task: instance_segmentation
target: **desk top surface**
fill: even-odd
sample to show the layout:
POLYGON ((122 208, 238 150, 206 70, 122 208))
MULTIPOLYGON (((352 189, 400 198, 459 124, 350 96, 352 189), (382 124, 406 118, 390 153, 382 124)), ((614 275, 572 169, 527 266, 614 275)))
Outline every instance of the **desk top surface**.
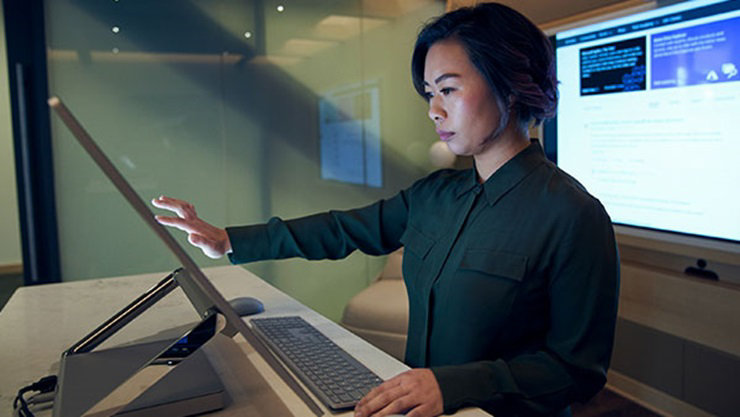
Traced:
MULTIPOLYGON (((163 278, 166 272, 131 276, 80 281, 19 288, 0 313, 0 333, 2 340, 0 351, 0 415, 12 409, 12 401, 19 388, 31 383, 46 375, 57 373, 61 353, 81 338, 163 278)), ((287 295, 241 267, 227 266, 204 269, 205 273, 227 300, 241 296, 251 296, 260 299, 265 307, 265 312, 246 318, 292 315, 299 315, 381 377, 387 379, 409 368, 405 365, 287 295)), ((245 387, 245 383, 253 385, 259 382, 252 377, 248 383, 242 376, 233 373, 232 357, 245 356, 223 350, 214 365, 221 376, 234 402, 219 414, 260 415, 268 411, 244 396, 254 395, 255 389, 261 392, 273 391, 282 399, 290 414, 305 415, 299 400, 246 343, 239 343, 242 350, 262 376, 269 389, 245 387)), ((195 321, 199 317, 179 288, 164 298, 104 344, 101 348, 127 342, 143 336, 153 335, 168 328, 195 321)), ((465 410, 458 415, 488 415, 479 410, 465 410)))

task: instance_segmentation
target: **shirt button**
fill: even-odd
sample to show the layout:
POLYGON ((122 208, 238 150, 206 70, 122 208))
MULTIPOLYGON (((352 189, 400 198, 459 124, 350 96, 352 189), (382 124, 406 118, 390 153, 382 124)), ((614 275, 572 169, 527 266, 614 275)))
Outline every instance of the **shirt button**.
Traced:
POLYGON ((474 187, 473 192, 476 196, 477 195, 482 191, 482 186, 479 184, 474 187))

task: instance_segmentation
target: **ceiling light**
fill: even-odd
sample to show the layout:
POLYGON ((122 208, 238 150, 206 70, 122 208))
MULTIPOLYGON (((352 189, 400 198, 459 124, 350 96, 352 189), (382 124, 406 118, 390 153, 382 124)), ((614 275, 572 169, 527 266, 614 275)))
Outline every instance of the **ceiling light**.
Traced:
POLYGON ((244 37, 248 39, 250 39, 252 37, 252 33, 250 31, 246 31, 244 34, 244 37))
POLYGON ((286 8, 282 5, 278 5, 276 9, 277 9, 278 12, 283 12, 285 9, 286 8))
POLYGON ((118 26, 113 26, 112 29, 111 29, 114 34, 118 34, 120 31, 120 27, 118 26))

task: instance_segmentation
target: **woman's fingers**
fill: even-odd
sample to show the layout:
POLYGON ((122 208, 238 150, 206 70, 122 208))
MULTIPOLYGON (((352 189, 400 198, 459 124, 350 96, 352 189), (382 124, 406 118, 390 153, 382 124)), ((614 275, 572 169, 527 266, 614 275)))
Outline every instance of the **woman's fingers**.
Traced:
POLYGON ((360 400, 356 406, 356 410, 355 417, 360 416, 365 417, 373 415, 382 411, 399 398, 405 395, 406 391, 400 384, 400 380, 396 377, 383 383, 369 392, 365 397, 360 400))
POLYGON ((394 377, 372 390, 362 399, 358 403, 355 409, 355 417, 382 417, 408 410, 409 414, 415 417, 430 417, 440 415, 443 411, 442 395, 435 377, 432 371, 428 369, 412 369, 394 377))
POLYGON ((408 390, 399 385, 399 386, 389 389, 372 399, 365 405, 367 409, 374 410, 372 416, 383 416, 400 413, 410 408, 414 405, 409 401, 408 390))
POLYGON ((172 211, 180 217, 156 215, 155 218, 162 225, 174 227, 187 233, 189 242, 193 245, 199 248, 208 256, 215 259, 219 258, 225 254, 231 252, 231 246, 227 232, 204 221, 199 218, 196 213, 193 205, 185 201, 163 196, 161 196, 151 201, 155 207, 172 211))
POLYGON ((151 201, 154 206, 158 208, 169 210, 177 214, 179 217, 184 218, 197 217, 195 209, 193 205, 186 201, 163 196, 160 197, 156 198, 151 201))
POLYGON ((183 231, 190 233, 197 232, 197 228, 193 225, 191 221, 178 217, 172 217, 156 215, 155 218, 160 224, 167 226, 171 226, 183 231))

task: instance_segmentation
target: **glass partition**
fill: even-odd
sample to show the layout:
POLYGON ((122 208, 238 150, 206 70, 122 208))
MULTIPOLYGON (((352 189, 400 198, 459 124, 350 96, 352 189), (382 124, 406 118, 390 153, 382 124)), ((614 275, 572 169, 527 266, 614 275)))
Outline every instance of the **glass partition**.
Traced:
MULTIPOLYGON (((410 77, 410 57, 416 34, 424 21, 444 11, 444 2, 429 0, 384 1, 338 0, 251 1, 221 0, 164 1, 122 0, 57 0, 45 2, 50 93, 61 97, 145 200, 163 194, 192 201, 202 218, 221 226, 261 222, 274 215, 293 217, 328 209, 355 207, 391 195, 432 169, 427 154, 436 137, 424 103, 414 92, 410 77)), ((172 270, 177 263, 111 185, 56 118, 52 117, 55 174, 63 280, 70 280, 172 270)), ((338 319, 346 300, 369 283, 383 262, 357 253, 340 262, 279 261, 248 265, 249 269, 331 318, 338 319)), ((201 266, 224 265, 226 260, 211 261, 191 247, 191 254, 201 266)), ((173 232, 186 246, 185 234, 173 232)))

